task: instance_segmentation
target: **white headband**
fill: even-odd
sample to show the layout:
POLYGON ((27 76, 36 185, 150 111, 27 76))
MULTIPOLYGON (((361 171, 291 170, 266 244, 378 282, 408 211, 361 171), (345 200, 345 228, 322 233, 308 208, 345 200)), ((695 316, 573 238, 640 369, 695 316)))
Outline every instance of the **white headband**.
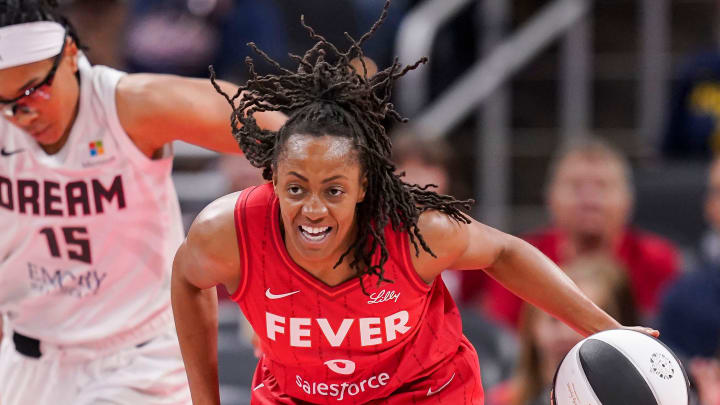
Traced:
POLYGON ((64 44, 65 34, 65 29, 60 23, 43 21, 12 25, 0 28, 0 69, 9 68, 43 60, 53 57, 59 54, 64 44))

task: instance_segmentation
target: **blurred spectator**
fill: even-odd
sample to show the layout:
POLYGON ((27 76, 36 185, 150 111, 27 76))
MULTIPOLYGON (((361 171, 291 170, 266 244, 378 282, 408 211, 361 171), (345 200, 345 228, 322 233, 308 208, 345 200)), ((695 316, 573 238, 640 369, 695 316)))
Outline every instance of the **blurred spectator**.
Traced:
MULTIPOLYGON (((396 172, 405 173, 403 180, 408 183, 423 186, 430 184, 436 185, 435 191, 441 194, 449 194, 450 182, 448 168, 448 163, 451 153, 449 146, 442 140, 428 140, 409 132, 403 132, 402 130, 393 136, 393 160, 396 166, 396 172)), ((457 299, 460 293, 460 275, 456 272, 444 271, 442 276, 451 295, 457 299)))
MULTIPOLYGON (((287 32, 288 49, 293 53, 297 53, 301 50, 309 49, 317 42, 310 37, 307 30, 303 28, 300 22, 301 15, 305 17, 305 23, 312 27, 317 34, 321 35, 340 49, 346 49, 351 44, 344 36, 345 31, 357 39, 370 28, 368 27, 359 27, 354 6, 352 0, 335 0, 331 1, 325 0, 274 0, 278 5, 281 15, 282 22, 287 32)), ((378 16, 383 6, 377 9, 378 16)))
POLYGON ((228 187, 227 192, 230 193, 242 190, 249 187, 263 184, 265 181, 262 176, 262 170, 251 165, 244 155, 221 155, 219 162, 219 169, 221 173, 226 179, 228 183, 228 187))
MULTIPOLYGON (((399 26, 409 6, 409 0, 393 0, 388 13, 387 19, 374 35, 368 40, 364 49, 364 53, 378 62, 380 66, 384 67, 389 66, 396 55, 394 44, 399 26)), ((384 6, 385 0, 352 0, 356 13, 358 24, 360 30, 368 30, 378 18, 384 6)))
MULTIPOLYGON (((433 184, 437 186, 436 191, 442 194, 450 193, 451 183, 448 168, 451 152, 449 145, 444 140, 428 140, 413 133, 401 131, 393 136, 393 159, 396 165, 396 173, 405 172, 404 181, 408 183, 422 186, 433 184)), ((476 349, 480 361, 483 383, 487 386, 491 386, 508 377, 514 361, 517 346, 512 331, 508 331, 489 320, 482 314, 472 311, 462 310, 463 331, 476 349)), ((444 271, 441 276, 451 294, 457 299, 460 288, 460 271, 444 271)))
MULTIPOLYGON (((668 241, 658 236, 629 226, 633 197, 630 166, 622 155, 603 141, 596 139, 587 139, 570 144, 561 150, 551 167, 546 201, 553 221, 549 228, 527 235, 526 239, 556 263, 563 265, 582 255, 598 253, 608 253, 625 266, 635 301, 643 316, 650 317, 655 315, 662 290, 675 277, 678 267, 678 254, 676 248, 668 241)), ((478 297, 478 292, 482 291, 484 273, 479 272, 463 272, 463 297, 465 301, 482 298, 483 307, 495 318, 512 325, 517 325, 522 301, 494 281, 490 281, 489 290, 485 297, 478 297)))
POLYGON ((699 249, 699 259, 705 266, 720 266, 720 159, 715 159, 711 165, 708 176, 708 181, 705 199, 705 204, 704 209, 706 221, 708 222, 709 228, 703 237, 699 249))
POLYGON ((669 118, 663 142, 663 151, 666 156, 675 157, 709 157, 720 151, 720 54, 716 52, 706 52, 695 56, 681 69, 676 86, 673 90, 669 118))
POLYGON ((350 65, 354 68, 358 75, 363 76, 364 74, 367 79, 371 78, 377 73, 378 69, 376 62, 372 59, 366 56, 365 55, 362 59, 358 57, 354 58, 350 61, 350 65))
POLYGON ((699 400, 699 405, 720 405, 720 359, 716 358, 712 359, 697 359, 692 362, 689 368, 699 400))
POLYGON ((660 328, 663 340, 681 356, 687 358, 697 357, 710 357, 717 353, 720 348, 720 262, 718 249, 720 249, 720 190, 720 158, 714 161, 710 169, 705 205, 705 215, 711 229, 703 242, 703 253, 699 267, 682 276, 668 290, 662 304, 660 319, 660 328))
POLYGON ((393 137, 393 160, 396 165, 396 172, 405 172, 404 181, 411 184, 417 184, 421 186, 432 184, 436 186, 435 191, 441 194, 448 194, 450 186, 449 175, 447 169, 448 161, 451 153, 448 145, 442 140, 428 140, 414 134, 401 132, 393 137))
MULTIPOLYGON (((508 381, 490 390, 487 399, 487 405, 550 405, 550 390, 554 374, 559 364, 570 349, 581 340, 582 336, 560 321, 529 304, 523 304, 520 326, 520 355, 518 364, 513 377, 508 381)), ((591 300, 625 325, 633 325, 637 324, 627 279, 621 266, 608 256, 597 255, 579 258, 565 269, 568 275, 591 300)))
MULTIPOLYGON (((208 77, 208 65, 213 64, 220 77, 236 80, 243 78, 246 72, 243 60, 252 53, 245 43, 252 41, 272 57, 284 61, 287 48, 285 32, 281 15, 274 1, 236 0, 144 0, 133 2, 129 18, 127 41, 127 56, 130 69, 138 71, 170 73, 202 77, 208 77)), ((259 61, 256 65, 259 72, 269 71, 270 67, 259 61)))
POLYGON ((62 12, 73 24, 87 49, 85 53, 92 63, 109 66, 118 69, 124 69, 125 65, 121 46, 127 15, 127 2, 120 0, 74 0, 62 2, 62 12))

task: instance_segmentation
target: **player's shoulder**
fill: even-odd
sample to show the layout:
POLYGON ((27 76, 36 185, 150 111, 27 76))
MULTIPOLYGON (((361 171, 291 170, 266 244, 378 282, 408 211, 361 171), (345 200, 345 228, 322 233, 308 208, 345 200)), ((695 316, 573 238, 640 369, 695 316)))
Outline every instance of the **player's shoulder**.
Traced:
POLYGON ((208 204, 196 217, 191 226, 190 230, 200 233, 213 233, 219 231, 230 223, 234 223, 234 216, 235 206, 241 192, 237 191, 220 197, 208 204))
POLYGON ((459 221, 442 212, 435 210, 429 210, 422 213, 418 219, 417 226, 424 239, 433 249, 441 252, 449 250, 451 251, 464 246, 467 241, 465 240, 469 234, 467 224, 459 221))
POLYGON ((418 227, 423 233, 445 235, 449 232, 455 232, 460 229, 463 224, 455 220, 445 213, 435 210, 429 210, 420 214, 418 221, 418 227))
POLYGON ((126 110, 125 115, 132 116, 136 115, 141 117, 145 114, 152 114, 153 106, 157 104, 163 105, 162 99, 167 97, 165 90, 171 88, 171 83, 168 82, 168 75, 164 75, 144 73, 125 74, 118 82, 116 88, 116 97, 118 109, 121 111, 126 110))
POLYGON ((134 96, 151 95, 156 88, 165 84, 174 76, 161 74, 147 73, 131 73, 123 76, 119 81, 117 91, 127 96, 134 96))
POLYGON ((187 243, 195 252, 202 252, 203 256, 214 257, 220 257, 226 254, 231 246, 235 250, 236 242, 236 237, 234 213, 235 205, 240 192, 236 192, 221 197, 208 204, 197 216, 193 222, 188 232, 187 239, 187 243))
POLYGON ((222 242, 231 237, 235 242, 237 221, 242 217, 253 218, 261 213, 256 210, 267 210, 274 199, 274 194, 271 182, 261 185, 247 188, 243 190, 231 193, 221 197, 208 204, 197 216, 191 226, 188 236, 188 241, 195 242, 205 245, 214 243, 218 237, 222 237, 222 242), (238 210, 244 210, 246 215, 236 215, 238 210))
POLYGON ((186 239, 176 254, 174 264, 174 271, 178 271, 183 274, 196 285, 206 288, 221 282, 227 286, 236 284, 240 263, 233 217, 234 202, 237 198, 238 193, 232 193, 217 199, 204 208, 196 218, 191 226, 186 239))
POLYGON ((242 192, 245 197, 243 207, 247 210, 263 210, 272 205, 276 197, 273 185, 270 181, 266 183, 244 189, 242 192))

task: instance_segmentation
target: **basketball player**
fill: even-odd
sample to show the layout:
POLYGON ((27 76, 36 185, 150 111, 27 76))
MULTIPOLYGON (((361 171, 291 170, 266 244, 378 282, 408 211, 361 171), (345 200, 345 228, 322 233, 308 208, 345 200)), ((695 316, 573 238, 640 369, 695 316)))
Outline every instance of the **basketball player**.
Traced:
MULTIPOLYGON (((217 306, 214 285, 223 284, 242 309, 260 339, 263 353, 252 382, 252 404, 346 403, 419 404, 482 404, 483 398, 477 354, 462 332, 458 310, 439 276, 442 270, 482 268, 518 295, 564 320, 582 335, 621 326, 589 300, 552 262, 525 242, 474 221, 462 212, 470 203, 405 183, 395 174, 389 159, 391 145, 382 123, 386 117, 400 117, 389 102, 392 83, 415 65, 404 69, 397 63, 368 79, 364 69, 356 70, 348 65, 350 57, 363 55, 359 47, 379 23, 344 53, 310 30, 317 44, 300 59, 297 72, 283 68, 268 58, 280 71, 279 75, 257 76, 253 71, 232 120, 235 137, 253 166, 262 168, 269 183, 222 197, 205 208, 194 223, 174 262, 171 293, 177 330, 195 404, 219 404, 217 362, 217 306), (278 132, 262 130, 242 113, 247 107, 260 111, 290 111, 289 120, 278 132)), ((235 99, 223 94, 234 107, 235 99)))
MULTIPOLYGON (((231 111, 206 81, 158 75, 127 75, 103 66, 91 66, 78 48, 78 42, 70 25, 56 13, 52 1, 4 0, 0 2, 0 113, 0 194, 0 311, 5 315, 5 331, 0 358, 0 402, 4 404, 166 404, 189 403, 190 396, 172 320, 169 295, 171 259, 183 236, 178 203, 171 178, 172 154, 168 142, 179 139, 220 151, 240 152, 226 127, 231 111)), ((276 129, 285 118, 278 113, 258 113, 258 125, 276 129)), ((229 83, 218 84, 227 91, 236 91, 229 83)))

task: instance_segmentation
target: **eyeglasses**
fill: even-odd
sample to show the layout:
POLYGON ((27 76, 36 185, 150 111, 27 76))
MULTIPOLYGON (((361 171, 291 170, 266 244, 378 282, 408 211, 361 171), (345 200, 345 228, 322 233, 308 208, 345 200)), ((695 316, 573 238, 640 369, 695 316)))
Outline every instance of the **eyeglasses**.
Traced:
POLYGON ((64 54, 65 46, 64 44, 61 50, 54 60, 52 67, 44 79, 39 83, 24 90, 22 94, 14 99, 6 100, 0 99, 0 109, 7 118, 13 118, 19 113, 27 114, 33 112, 32 108, 26 104, 26 100, 48 100, 50 96, 49 88, 52 86, 54 78, 60 62, 64 54))

